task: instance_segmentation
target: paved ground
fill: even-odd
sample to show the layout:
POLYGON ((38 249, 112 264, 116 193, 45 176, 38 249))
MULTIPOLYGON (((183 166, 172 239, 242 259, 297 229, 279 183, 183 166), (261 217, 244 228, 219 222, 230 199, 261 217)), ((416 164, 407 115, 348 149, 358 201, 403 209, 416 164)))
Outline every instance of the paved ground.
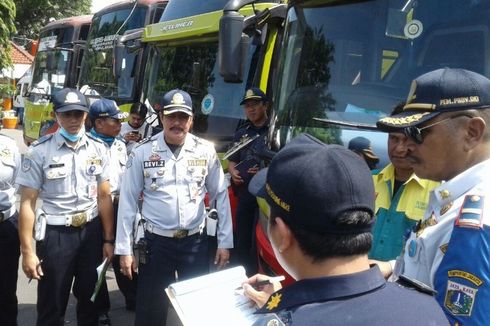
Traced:
MULTIPOLYGON (((20 266, 19 273, 17 293, 19 304, 18 324, 24 326, 35 325, 36 315, 37 287, 35 281, 28 284, 28 280, 25 276, 20 266)), ((112 269, 107 272, 106 277, 110 295, 111 307, 110 316, 112 321, 112 325, 121 326, 126 326, 133 325, 134 321, 134 313, 125 310, 125 305, 124 298, 118 289, 112 269)), ((21 153, 25 153, 27 149, 23 142, 22 131, 19 127, 18 129, 2 129, 0 132, 15 139, 20 149, 21 153)), ((76 324, 75 305, 76 304, 73 296, 71 296, 68 305, 65 321, 66 324, 76 324)), ((170 309, 167 325, 172 326, 176 326, 181 325, 174 311, 170 309)))

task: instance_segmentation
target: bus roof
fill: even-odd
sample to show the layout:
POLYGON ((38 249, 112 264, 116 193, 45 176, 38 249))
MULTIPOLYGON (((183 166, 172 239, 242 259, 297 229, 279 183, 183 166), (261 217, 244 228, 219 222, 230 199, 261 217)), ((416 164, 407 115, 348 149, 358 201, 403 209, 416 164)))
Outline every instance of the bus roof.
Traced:
MULTIPOLYGON (((116 9, 128 7, 132 7, 134 5, 134 1, 122 1, 107 6, 95 13, 94 15, 99 16, 105 14, 105 13, 114 11, 116 9)), ((158 3, 165 3, 169 1, 167 0, 138 0, 137 3, 139 5, 143 5, 147 6, 158 3)))
POLYGON ((41 29, 41 33, 45 31, 66 26, 78 26, 86 24, 90 24, 93 16, 91 15, 84 15, 80 16, 76 16, 65 18, 60 19, 49 23, 41 29))

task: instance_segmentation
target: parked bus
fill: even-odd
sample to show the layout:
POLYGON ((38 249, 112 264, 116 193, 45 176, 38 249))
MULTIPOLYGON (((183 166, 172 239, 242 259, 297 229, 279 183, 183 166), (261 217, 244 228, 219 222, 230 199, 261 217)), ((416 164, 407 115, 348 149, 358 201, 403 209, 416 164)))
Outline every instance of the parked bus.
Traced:
MULTIPOLYGON (((219 19, 222 14, 222 9, 227 0, 173 0, 168 3, 159 23, 147 26, 141 36, 141 47, 139 51, 150 51, 140 101, 150 103, 154 109, 158 109, 158 103, 165 92, 177 88, 187 91, 192 96, 194 115, 193 133, 214 143, 218 152, 225 152, 232 140, 235 131, 245 117, 242 109, 239 104, 247 87, 260 85, 265 91, 268 87, 268 73, 257 73, 257 71, 267 71, 271 65, 273 50, 275 46, 277 31, 275 26, 262 34, 254 44, 250 43, 244 50, 243 80, 232 84, 225 83, 219 75, 218 66, 218 45, 219 19), (267 47, 269 55, 260 55, 267 47)), ((259 2, 254 10, 262 10, 276 6, 278 1, 259 2)), ((253 15, 254 9, 250 6, 243 9, 243 15, 253 15)), ((248 22, 249 29, 258 28, 258 22, 253 20, 248 22)), ((124 75, 127 66, 120 72, 124 75)))
POLYGON ((99 96, 115 100, 124 111, 129 111, 130 105, 138 100, 141 91, 143 75, 147 58, 147 51, 125 52, 120 62, 124 69, 120 69, 123 73, 116 77, 113 72, 114 58, 114 41, 118 35, 122 35, 128 31, 138 30, 149 24, 158 22, 167 4, 167 0, 139 0, 137 1, 124 1, 108 6, 94 14, 87 42, 87 49, 82 64, 78 85, 83 90, 83 86, 87 85, 99 96))
MULTIPOLYGON (((353 126, 374 125, 379 117, 389 114, 397 104, 406 100, 412 79, 431 70, 444 67, 468 69, 490 77, 490 58, 487 54, 490 25, 490 1, 428 0, 422 1, 404 0, 348 1, 304 0, 290 2, 285 20, 275 22, 284 26, 282 42, 273 85, 272 102, 273 117, 268 139, 270 149, 278 150, 299 133, 307 132, 327 143, 347 144, 350 139, 356 136, 363 136, 371 140, 375 152, 386 158, 387 135, 341 126, 347 124, 353 126)), ((267 219, 265 201, 259 200, 263 211, 256 232, 261 266, 268 272, 283 273, 274 256, 266 235, 267 219)), ((220 55, 227 56, 230 61, 240 65, 240 57, 228 49, 243 37, 241 32, 227 33, 223 30, 221 44, 224 50, 220 55)), ((222 18, 228 23, 241 15, 235 7, 238 1, 230 1, 222 18)), ((233 66, 222 68, 224 74, 233 74, 233 66)))
POLYGON ((67 18, 51 22, 41 29, 40 34, 38 51, 34 59, 31 86, 25 104, 23 130, 24 140, 27 145, 41 136, 54 131, 57 127, 53 120, 52 105, 49 100, 59 90, 66 87, 75 87, 78 77, 92 16, 87 15, 67 18))

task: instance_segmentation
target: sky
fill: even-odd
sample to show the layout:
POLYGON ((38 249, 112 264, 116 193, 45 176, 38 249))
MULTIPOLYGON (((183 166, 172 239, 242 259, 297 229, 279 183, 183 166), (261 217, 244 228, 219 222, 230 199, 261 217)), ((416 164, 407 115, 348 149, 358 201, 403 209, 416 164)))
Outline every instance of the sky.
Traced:
POLYGON ((100 10, 109 5, 114 3, 121 2, 121 0, 92 0, 91 13, 95 13, 100 10))

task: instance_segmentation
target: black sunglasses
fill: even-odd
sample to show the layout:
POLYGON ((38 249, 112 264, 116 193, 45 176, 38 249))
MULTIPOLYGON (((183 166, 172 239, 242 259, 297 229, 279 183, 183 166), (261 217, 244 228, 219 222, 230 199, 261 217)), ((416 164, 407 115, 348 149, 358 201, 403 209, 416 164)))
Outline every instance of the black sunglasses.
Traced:
POLYGON ((469 114, 461 113, 441 120, 429 125, 419 128, 415 126, 410 126, 403 129, 405 135, 410 138, 416 143, 418 144, 422 144, 424 140, 424 136, 422 132, 423 131, 442 123, 443 123, 456 118, 463 117, 473 118, 473 116, 469 114))

